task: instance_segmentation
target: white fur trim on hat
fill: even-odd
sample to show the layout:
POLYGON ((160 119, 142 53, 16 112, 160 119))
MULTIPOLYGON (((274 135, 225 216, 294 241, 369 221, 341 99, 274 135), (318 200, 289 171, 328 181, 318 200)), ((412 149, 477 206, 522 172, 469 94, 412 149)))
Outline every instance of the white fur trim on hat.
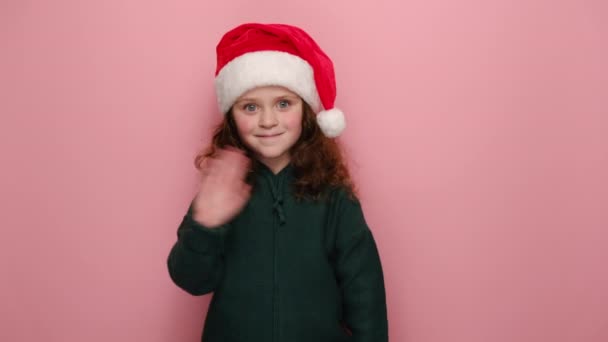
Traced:
POLYGON ((218 104, 222 114, 227 113, 234 103, 241 95, 258 86, 283 86, 297 94, 317 112, 322 109, 321 102, 316 88, 313 71, 310 65, 300 57, 282 51, 257 51, 243 54, 226 64, 219 72, 215 79, 215 86, 218 104))
POLYGON ((342 111, 336 108, 334 108, 326 111, 322 111, 317 114, 317 122, 325 136, 332 138, 339 136, 345 128, 346 125, 344 115, 342 111))

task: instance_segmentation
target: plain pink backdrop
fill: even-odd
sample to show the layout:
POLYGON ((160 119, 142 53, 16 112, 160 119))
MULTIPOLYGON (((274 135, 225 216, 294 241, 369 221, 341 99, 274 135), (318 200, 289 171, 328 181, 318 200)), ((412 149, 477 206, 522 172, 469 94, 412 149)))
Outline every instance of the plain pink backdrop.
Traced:
POLYGON ((192 162, 196 150, 209 139, 209 128, 219 120, 212 85, 217 41, 225 31, 245 21, 293 23, 306 29, 335 61, 338 83, 337 105, 346 112, 348 126, 343 136, 361 189, 364 211, 378 244, 385 271, 391 341, 400 342, 608 342, 608 5, 604 0, 325 1, 141 1, 28 1, 4 0, 0 2, 1 133, 0 341, 180 341, 198 342, 210 296, 192 297, 173 285, 167 273, 166 260, 178 226, 196 189, 197 175, 192 162))

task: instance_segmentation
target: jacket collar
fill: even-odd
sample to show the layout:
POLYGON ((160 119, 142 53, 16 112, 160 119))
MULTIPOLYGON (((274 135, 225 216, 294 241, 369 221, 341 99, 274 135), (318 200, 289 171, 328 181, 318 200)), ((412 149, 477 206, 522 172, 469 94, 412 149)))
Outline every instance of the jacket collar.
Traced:
POLYGON ((256 162, 259 176, 259 181, 264 182, 269 186, 273 201, 273 212, 277 215, 280 225, 284 225, 286 221, 283 205, 284 202, 283 195, 286 190, 285 187, 289 187, 291 185, 291 181, 293 177, 293 166, 291 162, 282 169, 276 174, 264 164, 260 162, 256 162))

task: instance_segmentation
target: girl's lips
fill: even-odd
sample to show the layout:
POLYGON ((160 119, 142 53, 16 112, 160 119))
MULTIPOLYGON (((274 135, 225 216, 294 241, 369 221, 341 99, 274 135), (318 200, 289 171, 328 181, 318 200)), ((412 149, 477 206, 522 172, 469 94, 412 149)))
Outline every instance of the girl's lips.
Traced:
POLYGON ((277 133, 279 134, 269 135, 257 135, 257 137, 262 138, 270 138, 279 136, 283 133, 277 133))

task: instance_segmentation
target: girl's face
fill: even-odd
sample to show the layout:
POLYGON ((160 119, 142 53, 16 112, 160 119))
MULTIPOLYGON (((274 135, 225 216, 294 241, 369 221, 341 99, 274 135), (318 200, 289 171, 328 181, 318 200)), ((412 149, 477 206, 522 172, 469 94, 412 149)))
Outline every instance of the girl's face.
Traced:
POLYGON ((277 86, 266 86, 252 89, 239 97, 232 108, 233 115, 239 135, 244 144, 253 151, 259 161, 263 163, 276 173, 290 162, 290 149, 300 137, 302 131, 303 101, 298 95, 283 87, 277 86))

